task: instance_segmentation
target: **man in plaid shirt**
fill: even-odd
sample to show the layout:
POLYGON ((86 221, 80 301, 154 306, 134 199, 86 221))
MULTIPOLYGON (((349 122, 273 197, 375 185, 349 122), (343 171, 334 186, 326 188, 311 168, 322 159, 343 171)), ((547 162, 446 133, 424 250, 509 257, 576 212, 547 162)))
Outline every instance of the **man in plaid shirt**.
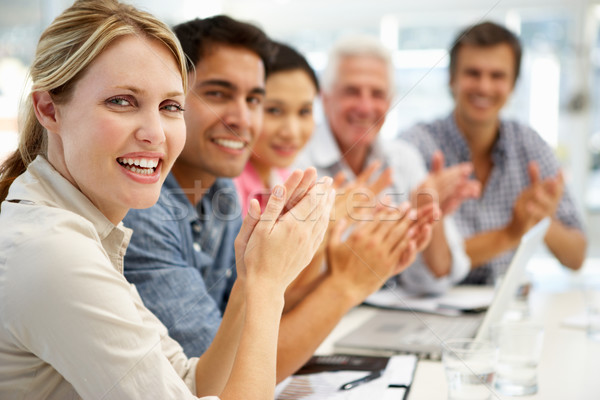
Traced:
POLYGON ((553 220, 544 241, 549 249, 563 265, 575 270, 580 268, 585 257, 586 243, 580 218, 565 185, 559 163, 550 147, 534 130, 517 122, 501 120, 499 114, 513 90, 520 69, 521 47, 516 36, 503 27, 487 21, 466 29, 458 37, 450 52, 450 86, 455 102, 455 108, 449 116, 431 123, 416 125, 401 137, 416 145, 430 165, 434 154, 448 165, 469 161, 473 163, 475 177, 482 185, 481 198, 465 200, 455 214, 458 227, 465 239, 466 251, 471 260, 471 270, 464 283, 493 283, 506 269, 523 234, 542 218, 549 216, 553 220))

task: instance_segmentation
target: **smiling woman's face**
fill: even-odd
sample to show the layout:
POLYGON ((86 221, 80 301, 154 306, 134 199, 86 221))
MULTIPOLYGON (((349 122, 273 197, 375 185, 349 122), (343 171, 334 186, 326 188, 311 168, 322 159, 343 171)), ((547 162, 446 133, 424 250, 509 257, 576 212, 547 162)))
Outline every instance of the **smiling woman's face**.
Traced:
POLYGON ((129 208, 144 208, 152 206, 158 199, 160 188, 167 174, 184 145, 185 137, 185 127, 183 113, 184 94, 181 75, 174 57, 168 48, 159 42, 135 35, 129 35, 117 40, 95 59, 77 82, 68 101, 56 106, 56 132, 49 132, 48 158, 57 170, 88 197, 97 208, 115 224, 122 219, 129 208))
POLYGON ((264 105, 264 113, 263 128, 254 148, 251 162, 271 167, 284 168, 290 166, 299 152, 310 138, 314 130, 313 105, 317 92, 314 84, 306 72, 298 69, 273 73, 268 78, 266 82, 266 95, 264 105))

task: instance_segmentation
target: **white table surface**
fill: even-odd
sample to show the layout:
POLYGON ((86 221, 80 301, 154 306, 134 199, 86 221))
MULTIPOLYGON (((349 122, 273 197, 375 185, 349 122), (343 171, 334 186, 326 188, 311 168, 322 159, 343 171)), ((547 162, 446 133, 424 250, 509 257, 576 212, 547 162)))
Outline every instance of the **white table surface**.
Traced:
MULTIPOLYGON (((565 318, 584 312, 584 298, 577 285, 586 278, 585 273, 573 274, 567 271, 554 269, 549 267, 544 273, 534 276, 534 289, 530 295, 529 303, 532 319, 543 324, 545 328, 544 344, 538 372, 539 391, 536 395, 515 397, 503 396, 497 393, 493 393, 492 399, 516 399, 571 400, 600 399, 600 342, 595 342, 588 339, 585 330, 565 327, 562 323, 565 318)), ((418 362, 414 380, 408 398, 410 400, 431 400, 447 398, 446 380, 441 362, 423 360, 418 362)), ((317 354, 333 354, 333 343, 370 317, 374 312, 372 308, 358 307, 345 316, 335 329, 317 350, 317 354)), ((600 265, 591 270, 595 273, 600 272, 600 265)))

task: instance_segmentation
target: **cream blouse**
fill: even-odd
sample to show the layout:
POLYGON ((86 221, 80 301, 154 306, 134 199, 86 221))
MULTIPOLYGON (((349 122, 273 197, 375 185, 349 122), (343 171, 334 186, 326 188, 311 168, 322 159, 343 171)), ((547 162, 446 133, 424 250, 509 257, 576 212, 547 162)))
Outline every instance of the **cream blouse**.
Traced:
POLYGON ((195 399, 195 373, 197 358, 188 359, 177 342, 169 337, 166 328, 143 304, 134 286, 129 284, 123 276, 123 257, 132 232, 121 224, 115 226, 76 188, 64 178, 42 157, 38 157, 12 185, 0 212, 0 399, 195 399))

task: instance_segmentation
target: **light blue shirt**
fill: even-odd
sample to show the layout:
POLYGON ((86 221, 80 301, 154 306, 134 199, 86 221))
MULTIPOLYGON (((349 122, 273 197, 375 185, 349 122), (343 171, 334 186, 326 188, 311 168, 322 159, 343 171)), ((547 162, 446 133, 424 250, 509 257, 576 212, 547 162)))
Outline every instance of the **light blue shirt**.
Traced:
POLYGON ((125 277, 136 286, 146 306, 167 326, 170 336, 179 342, 188 356, 200 356, 209 346, 218 330, 227 301, 236 277, 234 246, 234 241, 241 227, 241 214, 236 192, 231 179, 217 179, 207 193, 198 193, 202 198, 194 208, 173 175, 169 174, 162 188, 160 198, 155 206, 142 210, 130 210, 123 222, 134 231, 125 258, 125 277))

